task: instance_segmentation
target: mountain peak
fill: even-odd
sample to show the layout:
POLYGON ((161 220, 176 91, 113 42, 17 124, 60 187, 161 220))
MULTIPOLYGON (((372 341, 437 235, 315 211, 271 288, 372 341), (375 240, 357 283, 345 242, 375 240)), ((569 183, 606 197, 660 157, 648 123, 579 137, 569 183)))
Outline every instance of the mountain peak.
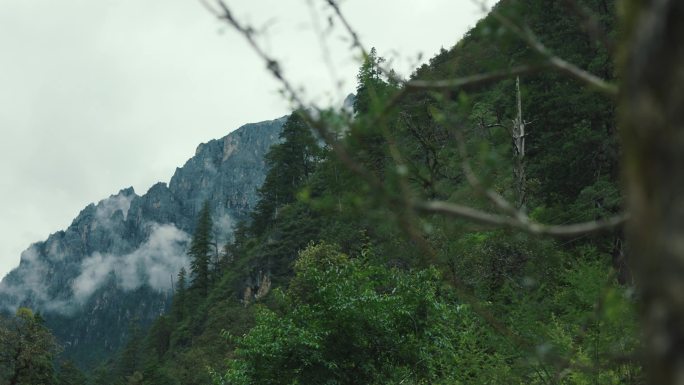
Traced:
POLYGON ((176 170, 169 183, 158 182, 140 197, 131 186, 83 208, 67 229, 50 235, 45 241, 35 243, 22 253, 20 265, 0 281, 0 310, 12 311, 20 306, 27 306, 42 312, 55 334, 67 348, 66 356, 72 351, 95 351, 80 360, 97 360, 105 351, 113 352, 125 339, 131 320, 138 319, 144 326, 164 312, 170 301, 172 283, 179 269, 188 265, 186 246, 194 229, 198 212, 205 201, 209 201, 217 233, 224 237, 219 242, 228 241, 235 222, 245 217, 257 200, 256 191, 265 178, 266 170, 264 156, 270 147, 278 141, 285 117, 273 120, 245 125, 223 137, 199 145, 194 156, 176 170), (101 341, 109 341, 104 348, 101 341))

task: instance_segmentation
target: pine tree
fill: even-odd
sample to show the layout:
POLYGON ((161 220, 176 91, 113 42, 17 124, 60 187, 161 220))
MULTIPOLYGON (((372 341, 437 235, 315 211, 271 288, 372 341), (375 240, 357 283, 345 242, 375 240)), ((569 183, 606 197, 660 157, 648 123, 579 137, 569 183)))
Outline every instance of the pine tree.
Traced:
POLYGON ((187 273, 184 267, 179 271, 177 278, 177 286, 172 306, 172 312, 176 320, 180 321, 184 318, 185 314, 186 300, 187 278, 187 273))
POLYGON ((313 172, 322 155, 322 151, 315 138, 309 126, 303 119, 299 113, 294 112, 287 120, 280 135, 282 143, 272 146, 265 158, 269 171, 262 186, 258 191, 259 201, 252 215, 252 223, 251 230, 256 235, 260 235, 267 228, 269 223, 277 216, 278 208, 294 201, 303 184, 313 172))
MULTIPOLYGON (((394 78, 387 79, 384 75, 380 66, 386 59, 377 55, 376 49, 372 48, 365 59, 357 75, 357 88, 353 107, 356 114, 356 124, 352 127, 351 134, 348 138, 348 145, 352 147, 358 161, 382 176, 385 156, 386 138, 381 128, 389 120, 387 115, 381 121, 377 120, 383 114, 384 106, 391 92, 397 85, 394 78)), ((395 76, 392 71, 389 76, 395 76)))
POLYGON ((137 320, 132 320, 129 331, 129 337, 127 342, 120 354, 117 371, 120 378, 125 378, 132 375, 140 369, 141 341, 143 335, 139 325, 138 325, 137 320))
POLYGON ((358 83, 353 107, 355 112, 361 114, 368 113, 371 109, 372 105, 386 92, 387 84, 382 78, 382 72, 379 65, 384 62, 384 58, 378 56, 375 48, 373 47, 364 61, 357 75, 357 79, 358 83))
POLYGON ((210 282, 210 264, 212 245, 212 233, 213 225, 209 203, 205 202, 200 212, 198 221, 188 254, 191 258, 191 264, 192 288, 199 290, 202 295, 207 295, 210 282))

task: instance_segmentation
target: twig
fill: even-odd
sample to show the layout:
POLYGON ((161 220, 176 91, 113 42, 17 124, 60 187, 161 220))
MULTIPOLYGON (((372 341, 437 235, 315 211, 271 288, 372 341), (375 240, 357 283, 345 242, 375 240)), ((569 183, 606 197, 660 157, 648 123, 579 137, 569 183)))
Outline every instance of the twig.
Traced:
MULTIPOLYGON (((585 84, 591 88, 603 93, 613 98, 617 97, 618 89, 615 85, 611 84, 597 76, 584 70, 573 64, 553 54, 536 36, 529 28, 524 28, 519 26, 495 10, 491 10, 491 13, 500 23, 524 40, 531 48, 544 57, 551 66, 563 73, 585 84)), ((490 10, 484 2, 480 1, 476 1, 481 7, 484 12, 489 12, 490 10)))
MULTIPOLYGON (((469 207, 442 201, 406 202, 409 206, 418 211, 428 213, 437 213, 456 218, 467 219, 480 224, 518 229, 533 234, 564 238, 609 230, 622 225, 629 217, 623 214, 606 220, 567 225, 546 225, 524 220, 520 217, 505 216, 492 214, 469 207)), ((284 76, 278 62, 267 54, 254 39, 253 29, 242 25, 235 19, 224 1, 218 0, 218 5, 222 8, 222 13, 213 12, 218 18, 227 22, 243 35, 253 49, 264 61, 268 70, 283 86, 293 102, 298 105, 298 113, 316 130, 326 143, 330 145, 337 157, 353 172, 359 176, 378 192, 388 197, 389 203, 396 203, 391 194, 380 180, 363 166, 354 160, 343 145, 333 137, 325 121, 313 117, 307 110, 305 105, 295 89, 284 76)))
POLYGON ((317 35, 323 59, 331 78, 335 84, 333 85, 341 92, 341 83, 334 66, 331 53, 328 45, 326 42, 325 35, 319 23, 319 18, 313 0, 307 0, 307 4, 309 8, 315 33, 317 35))
POLYGON ((612 230, 625 224, 629 219, 629 214, 623 214, 606 219, 581 223, 566 225, 547 225, 538 223, 531 221, 526 223, 516 218, 508 216, 492 214, 466 206, 444 201, 427 201, 425 202, 414 202, 412 203, 416 210, 426 213, 435 214, 440 214, 459 219, 464 219, 484 225, 496 227, 501 227, 521 230, 534 235, 545 235, 560 238, 568 238, 586 234, 603 232, 612 230))
POLYGON ((342 23, 348 33, 352 39, 352 46, 358 48, 362 53, 364 61, 368 59, 368 53, 367 51, 361 42, 359 37, 355 29, 351 27, 350 23, 347 20, 343 13, 342 13, 336 0, 325 0, 328 4, 333 10, 337 17, 342 23))
POLYGON ((608 52, 613 52, 615 44, 606 33, 602 27, 600 21, 590 9, 576 0, 564 0, 565 5, 572 10, 580 19, 586 31, 593 39, 601 44, 608 52))
POLYGON ((537 72, 545 67, 549 66, 547 63, 540 65, 527 65, 515 67, 507 70, 503 70, 451 79, 436 80, 432 81, 416 80, 409 81, 404 84, 407 89, 414 92, 427 89, 436 90, 450 90, 463 87, 485 84, 494 82, 508 78, 520 75, 537 72))

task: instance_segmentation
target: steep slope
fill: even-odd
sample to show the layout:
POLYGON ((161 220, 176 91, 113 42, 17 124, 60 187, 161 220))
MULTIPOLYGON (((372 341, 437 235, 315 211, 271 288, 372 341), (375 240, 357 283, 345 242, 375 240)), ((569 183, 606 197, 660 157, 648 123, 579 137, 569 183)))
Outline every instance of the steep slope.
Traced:
MULTIPOLYGON (((410 186, 410 198, 440 199, 496 212, 468 183, 462 171, 463 157, 457 149, 454 130, 461 134, 473 168, 488 186, 511 200, 515 197, 512 171, 511 138, 506 126, 515 116, 515 78, 452 93, 413 92, 396 105, 397 112, 380 107, 356 114, 356 127, 344 139, 353 157, 377 176, 386 194, 350 172, 332 156, 322 159, 315 172, 284 197, 280 186, 271 199, 264 185, 261 206, 273 208, 264 225, 238 232, 231 250, 236 259, 204 301, 176 305, 187 308, 180 314, 160 318, 139 348, 142 364, 123 370, 110 368, 112 380, 138 373, 144 384, 212 384, 207 367, 225 371, 224 383, 478 383, 552 383, 568 373, 566 381, 638 383, 638 367, 609 367, 613 347, 629 353, 636 345, 633 303, 614 277, 611 264, 621 245, 619 233, 557 241, 504 230, 494 230, 439 217, 402 215, 401 196, 390 195, 410 186), (439 273, 441 279, 428 292, 420 289, 427 279, 403 287, 378 278, 389 269, 396 278, 428 266, 421 274, 439 273), (402 300, 383 310, 372 306, 386 303, 404 289, 417 304, 403 312, 396 322, 386 318, 402 300), (602 371, 603 378, 586 378, 596 373, 556 366, 555 352, 566 362, 590 362, 602 371), (378 127, 385 123, 408 167, 398 167, 378 127), (604 310, 597 310, 609 291, 619 297, 604 310), (424 349, 409 345, 429 335, 424 349), (352 274, 348 268, 356 263, 367 264, 352 274), (450 319, 436 334, 428 329, 450 319), (539 355, 539 346, 554 353, 539 355), (401 174, 409 174, 404 186, 401 174), (426 305, 436 299, 443 304, 426 305), (419 330, 419 337, 406 337, 419 330)), ((615 187, 613 113, 610 102, 556 72, 540 72, 522 77, 523 109, 532 129, 528 155, 529 179, 527 209, 537 219, 552 223, 569 223, 611 215, 620 198, 615 187)), ((486 18, 450 51, 444 50, 413 75, 420 80, 450 79, 494 71, 540 60, 517 37, 505 33, 493 17, 486 18)), ((609 60, 569 18, 561 2, 503 1, 499 10, 529 24, 555 52, 610 78, 609 60)), ((362 88, 387 89, 380 79, 368 76, 362 88)), ((283 176, 290 164, 283 161, 280 171, 275 164, 269 173, 283 176)), ((599 14, 610 31, 611 14, 599 14)), ((591 1, 592 9, 603 9, 591 1)))
POLYGON ((130 187, 108 198, 84 208, 67 229, 50 235, 47 240, 35 243, 22 253, 20 264, 0 282, 0 309, 11 312, 20 306, 27 306, 42 312, 49 325, 65 348, 65 354, 84 365, 92 363, 117 350, 126 339, 130 327, 135 323, 145 326, 165 311, 169 304, 174 278, 180 268, 187 265, 186 246, 195 224, 198 211, 205 200, 209 201, 216 223, 215 231, 220 240, 226 241, 232 236, 232 223, 243 218, 255 204, 257 187, 263 182, 266 170, 263 156, 277 139, 285 118, 245 125, 223 138, 199 145, 194 156, 175 172, 168 186, 164 183, 155 184, 141 197, 130 187))

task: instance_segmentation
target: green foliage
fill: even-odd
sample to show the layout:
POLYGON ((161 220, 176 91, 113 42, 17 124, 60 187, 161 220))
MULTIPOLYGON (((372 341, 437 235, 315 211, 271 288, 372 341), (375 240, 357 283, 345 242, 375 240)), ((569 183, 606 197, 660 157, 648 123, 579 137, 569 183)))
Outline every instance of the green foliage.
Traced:
MULTIPOLYGON (((559 372, 564 383, 622 383, 634 383, 640 380, 640 369, 632 365, 615 363, 610 357, 632 351, 638 346, 634 308, 626 290, 617 284, 604 260, 596 260, 596 251, 586 248, 578 261, 565 267, 556 262, 544 262, 535 270, 543 270, 552 266, 557 270, 544 272, 521 268, 526 274, 510 272, 507 279, 498 282, 491 277, 483 281, 490 291, 489 305, 476 311, 458 300, 459 295, 446 286, 436 269, 403 271, 368 262, 368 252, 363 257, 349 258, 331 245, 321 244, 304 249, 295 265, 296 274, 285 292, 276 293, 273 309, 259 307, 255 326, 243 338, 227 337, 238 346, 225 374, 214 374, 216 384, 375 383, 523 383, 542 384, 553 379, 551 373, 559 372), (498 312, 502 328, 510 327, 524 342, 517 342, 480 317, 491 312, 498 312), (599 373, 590 368, 596 365, 602 368, 599 373), (573 363, 566 368, 563 360, 573 363)), ((508 245, 508 252, 517 248, 533 257, 542 257, 542 252, 559 252, 550 244, 538 249, 526 249, 524 239, 508 245)), ((477 243, 495 242, 485 237, 472 239, 477 243)))
POLYGON ((370 264, 363 258, 349 258, 330 245, 320 244, 308 248, 302 252, 295 266, 296 273, 277 310, 259 309, 255 325, 246 336, 239 338, 234 360, 225 376, 217 376, 216 383, 245 384, 295 384, 300 383, 357 384, 442 383, 479 374, 481 370, 465 355, 478 355, 478 328, 466 306, 458 306, 440 293, 441 281, 435 269, 407 272, 370 264))
MULTIPOLYGON (((463 171, 464 160, 486 187, 512 200, 514 185, 510 122, 515 116, 515 82, 511 80, 445 93, 413 92, 392 107, 386 103, 400 87, 379 69, 382 60, 373 49, 359 70, 355 113, 348 131, 337 131, 350 156, 369 170, 386 191, 379 191, 353 172, 327 148, 321 146, 302 117, 295 112, 283 127, 282 142, 272 148, 266 159, 270 169, 249 222, 239 223, 214 279, 203 279, 210 254, 210 225, 198 224, 191 249, 193 290, 185 290, 185 277, 180 273, 172 315, 159 318, 139 348, 139 364, 127 369, 124 380, 148 384, 205 384, 212 381, 206 368, 213 368, 214 382, 234 384, 377 384, 381 383, 518 384, 639 384, 642 380, 640 367, 628 360, 639 347, 634 296, 616 261, 622 250, 619 232, 555 241, 502 230, 475 228, 469 223, 428 216, 419 218, 402 204, 403 199, 442 199, 494 212, 498 209, 468 184, 463 171)), ((526 161, 529 216, 544 223, 568 223, 605 217, 619 211, 622 200, 617 181, 617 149, 611 102, 554 72, 540 72, 521 77, 523 117, 529 122, 526 161)), ((452 49, 442 51, 414 73, 413 79, 430 80, 451 78, 536 63, 540 58, 492 17, 486 17, 452 49)), ((527 0, 500 2, 496 9, 514 20, 524 20, 545 45, 564 58, 607 78, 614 76, 608 53, 584 34, 560 2, 527 0)), ((582 1, 597 13, 598 21, 608 32, 613 30, 612 1, 582 1)), ((346 118, 324 110, 320 114, 335 128, 346 118)))
POLYGON ((380 106, 383 102, 383 98, 388 92, 388 84, 385 80, 380 65, 386 60, 378 56, 375 48, 373 47, 364 59, 357 76, 357 88, 353 107, 355 112, 362 114, 366 114, 374 108, 380 106))
POLYGON ((53 359, 58 347, 54 338, 46 327, 40 314, 34 314, 29 308, 19 308, 14 317, 6 318, 0 316, 0 383, 11 385, 49 385, 56 384, 55 370, 53 364, 53 359))
POLYGON ((137 323, 133 323, 130 328, 129 338, 128 341, 122 350, 118 361, 117 374, 120 379, 124 379, 132 376, 140 369, 141 363, 141 356, 142 348, 141 343, 142 335, 142 331, 137 323))
POLYGON ((177 276, 176 289, 171 309, 173 315, 177 321, 181 321, 186 316, 187 310, 187 297, 188 295, 186 291, 187 289, 187 272, 185 268, 186 267, 182 267, 177 276))
POLYGON ((75 366, 73 362, 69 361, 65 361, 60 364, 56 385, 87 385, 87 378, 84 373, 75 366))
POLYGON ((212 247, 212 233, 213 225, 209 203, 205 202, 199 214, 198 222, 192 238, 190 247, 188 254, 191 258, 191 264, 192 288, 198 290, 202 295, 206 295, 208 291, 210 283, 210 266, 212 247))
POLYGON ((294 112, 288 118, 283 127, 280 137, 283 143, 272 146, 265 158, 269 171, 262 186, 258 191, 259 201, 252 214, 251 233, 257 236, 263 234, 277 217, 279 208, 289 203, 294 202, 300 189, 314 171, 321 155, 321 150, 311 130, 299 113, 294 112))

